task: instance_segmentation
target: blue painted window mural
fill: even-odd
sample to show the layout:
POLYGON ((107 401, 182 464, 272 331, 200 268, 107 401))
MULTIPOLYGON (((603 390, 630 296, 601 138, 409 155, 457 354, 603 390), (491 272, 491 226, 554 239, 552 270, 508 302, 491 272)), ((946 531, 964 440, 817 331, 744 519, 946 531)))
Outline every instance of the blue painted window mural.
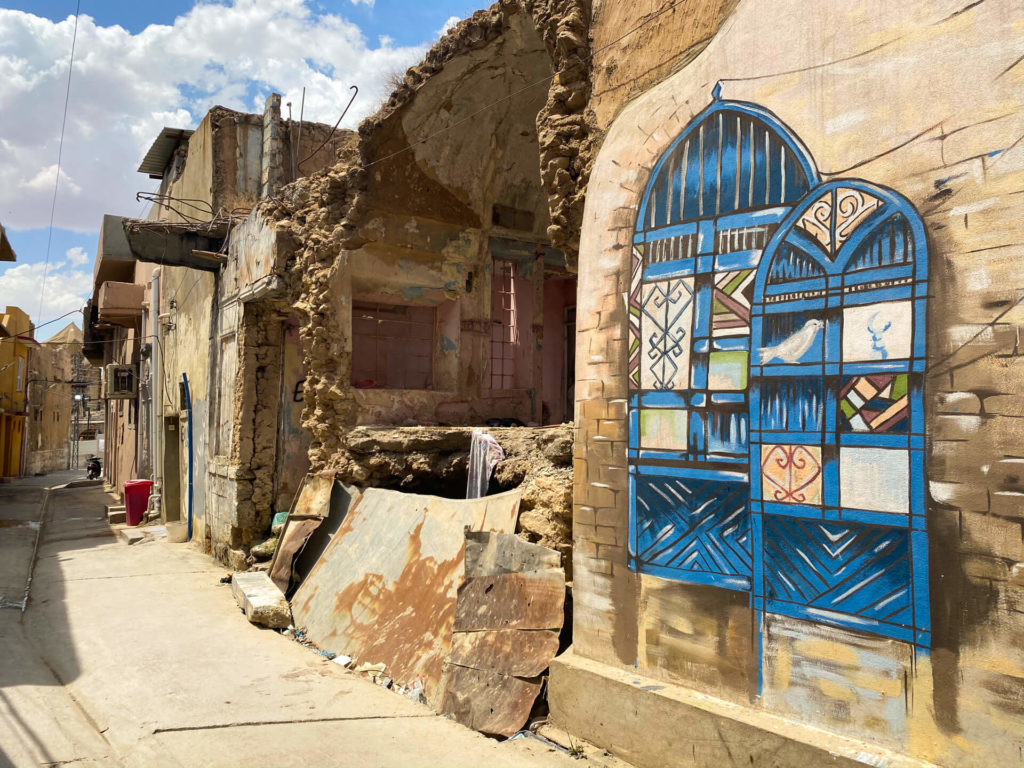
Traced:
POLYGON ((890 190, 858 180, 821 181, 809 153, 779 120, 755 104, 715 100, 676 140, 656 165, 638 213, 629 299, 630 473, 631 564, 642 573, 749 592, 752 608, 866 631, 926 646, 930 644, 927 581, 927 536, 924 514, 924 445, 922 396, 927 265, 923 225, 910 203, 890 190))

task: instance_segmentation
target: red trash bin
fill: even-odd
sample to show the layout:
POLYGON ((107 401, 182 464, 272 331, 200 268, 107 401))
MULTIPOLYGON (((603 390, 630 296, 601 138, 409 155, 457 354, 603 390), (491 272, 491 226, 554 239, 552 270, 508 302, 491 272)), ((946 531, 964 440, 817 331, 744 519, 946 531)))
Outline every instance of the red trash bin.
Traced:
POLYGON ((140 524, 147 508, 150 494, 153 484, 152 480, 128 480, 124 485, 126 516, 126 521, 129 526, 136 526, 140 524))

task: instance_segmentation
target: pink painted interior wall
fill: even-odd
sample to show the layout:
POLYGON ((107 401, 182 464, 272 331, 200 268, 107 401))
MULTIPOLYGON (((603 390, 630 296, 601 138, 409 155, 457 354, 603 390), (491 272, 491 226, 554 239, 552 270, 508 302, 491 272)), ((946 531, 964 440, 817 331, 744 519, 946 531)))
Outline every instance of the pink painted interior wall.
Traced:
POLYGON ((572 418, 572 413, 566 413, 566 402, 565 359, 566 345, 564 321, 564 308, 575 306, 577 281, 575 277, 568 277, 564 279, 546 279, 544 283, 542 396, 546 414, 545 423, 561 423, 572 418))

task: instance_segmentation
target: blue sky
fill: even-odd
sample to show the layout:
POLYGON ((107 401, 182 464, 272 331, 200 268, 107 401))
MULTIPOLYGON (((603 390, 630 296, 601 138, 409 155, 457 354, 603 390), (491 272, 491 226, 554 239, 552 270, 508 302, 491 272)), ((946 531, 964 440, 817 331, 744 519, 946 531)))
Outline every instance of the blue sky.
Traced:
MULTIPOLYGON (((75 0, 0 0, 0 114, 19 118, 0 122, 0 220, 18 257, 17 264, 0 263, 0 306, 18 304, 39 324, 80 306, 91 292, 91 272, 102 213, 137 216, 145 212, 134 193, 153 188, 155 183, 134 169, 161 126, 193 127, 214 103, 245 111, 260 111, 266 95, 275 90, 298 106, 302 87, 306 87, 306 118, 333 123, 346 100, 349 84, 360 85, 360 95, 343 126, 354 127, 383 100, 388 76, 417 62, 452 18, 463 18, 488 3, 461 0, 224 0, 218 3, 175 0, 82 0, 47 279, 40 312, 40 289, 47 243, 75 7, 75 0)), ((63 320, 40 331, 41 338, 65 325, 63 320)))

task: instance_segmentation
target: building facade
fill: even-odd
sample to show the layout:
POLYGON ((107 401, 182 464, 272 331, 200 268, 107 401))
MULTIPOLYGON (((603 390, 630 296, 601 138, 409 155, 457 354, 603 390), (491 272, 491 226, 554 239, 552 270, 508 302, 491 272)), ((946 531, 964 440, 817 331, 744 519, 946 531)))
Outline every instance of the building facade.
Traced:
POLYGON ((30 353, 36 345, 33 328, 28 315, 18 307, 8 306, 0 318, 0 477, 15 477, 22 474, 22 462, 28 419, 28 385, 30 373, 30 353))

